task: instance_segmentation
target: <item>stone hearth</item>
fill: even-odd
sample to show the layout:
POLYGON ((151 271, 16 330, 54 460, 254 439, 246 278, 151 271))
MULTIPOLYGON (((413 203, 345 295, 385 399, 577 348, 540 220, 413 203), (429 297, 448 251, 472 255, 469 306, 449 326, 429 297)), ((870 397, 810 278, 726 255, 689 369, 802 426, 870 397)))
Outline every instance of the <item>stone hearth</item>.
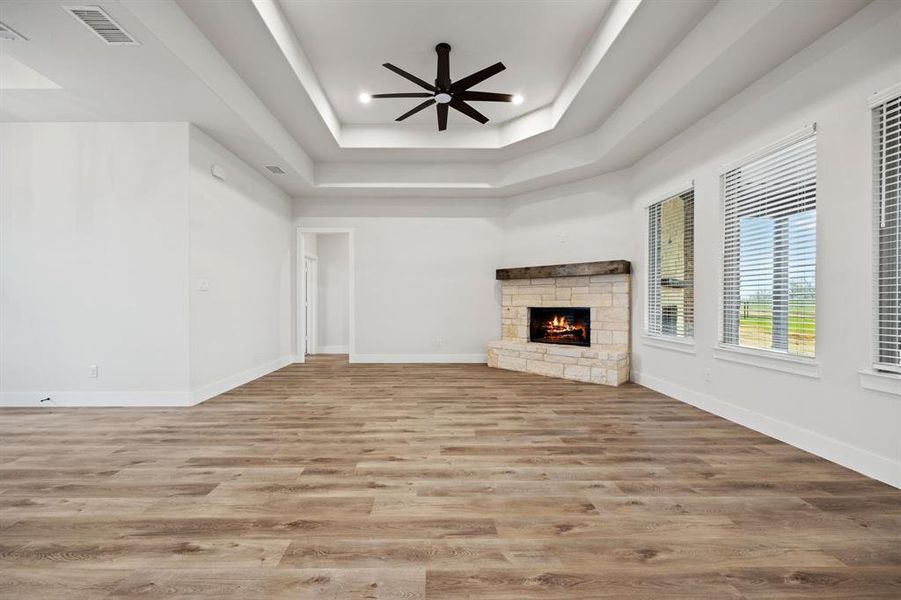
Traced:
POLYGON ((497 278, 502 280, 502 340, 488 343, 488 366, 575 380, 616 386, 629 380, 630 368, 630 289, 630 266, 628 261, 605 261, 601 262, 498 270, 497 278), (591 314, 591 347, 529 342, 529 309, 533 307, 589 307, 591 314))

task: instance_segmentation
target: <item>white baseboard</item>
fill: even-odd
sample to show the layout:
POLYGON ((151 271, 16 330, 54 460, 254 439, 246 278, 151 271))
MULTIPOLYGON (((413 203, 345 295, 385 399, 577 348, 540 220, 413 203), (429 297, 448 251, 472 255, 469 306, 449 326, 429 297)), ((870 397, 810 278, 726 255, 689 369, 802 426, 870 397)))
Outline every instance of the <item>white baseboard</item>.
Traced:
POLYGON ((193 404, 197 404, 261 377, 295 362, 296 356, 288 355, 277 359, 209 384, 197 388, 192 391, 193 404))
POLYGON ((130 391, 54 391, 32 392, 0 392, 0 407, 175 407, 186 407, 195 405, 295 362, 295 356, 287 356, 240 373, 200 387, 191 392, 183 391, 162 391, 158 392, 130 391), (49 396, 50 400, 45 402, 39 401, 49 396))
POLYGON ((195 404, 191 394, 185 391, 69 391, 46 391, 42 392, 0 392, 0 407, 27 407, 38 408, 61 407, 186 407, 195 404), (49 402, 41 402, 43 398, 50 398, 49 402))
POLYGON ((476 353, 474 354, 355 354, 349 356, 349 363, 487 363, 487 355, 483 353, 476 353))
POLYGON ((901 462, 897 462, 843 442, 739 406, 720 400, 708 395, 683 387, 649 375, 633 372, 632 381, 718 416, 774 438, 875 479, 901 489, 901 462))
POLYGON ((348 346, 320 346, 316 348, 315 354, 349 354, 348 346))

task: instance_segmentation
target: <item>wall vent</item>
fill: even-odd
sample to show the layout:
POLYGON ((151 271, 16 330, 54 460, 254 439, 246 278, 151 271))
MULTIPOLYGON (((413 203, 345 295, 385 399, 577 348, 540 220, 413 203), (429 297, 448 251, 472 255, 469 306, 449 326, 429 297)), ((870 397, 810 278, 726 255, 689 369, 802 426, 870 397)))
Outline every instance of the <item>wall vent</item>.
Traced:
POLYGON ((281 167, 277 166, 267 165, 269 166, 265 166, 265 168, 274 174, 279 174, 281 175, 286 173, 281 167))
POLYGON ((0 21, 0 40, 20 40, 27 41, 27 38, 15 30, 4 23, 0 21))
POLYGON ((109 45, 138 45, 141 44, 122 28, 101 8, 97 6, 66 6, 65 9, 109 45))

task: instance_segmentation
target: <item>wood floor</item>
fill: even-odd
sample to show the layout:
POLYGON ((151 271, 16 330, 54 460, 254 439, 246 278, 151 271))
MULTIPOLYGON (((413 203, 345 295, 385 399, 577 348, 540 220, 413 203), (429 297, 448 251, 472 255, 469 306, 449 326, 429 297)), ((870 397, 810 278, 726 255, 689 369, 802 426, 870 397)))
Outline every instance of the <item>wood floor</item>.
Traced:
POLYGON ((44 600, 58 598, 372 599, 495 600, 623 598, 901 598, 901 491, 633 384, 616 389, 468 365, 346 365, 340 358, 324 357, 285 369, 190 409, 4 409, 0 419, 0 597, 44 600))

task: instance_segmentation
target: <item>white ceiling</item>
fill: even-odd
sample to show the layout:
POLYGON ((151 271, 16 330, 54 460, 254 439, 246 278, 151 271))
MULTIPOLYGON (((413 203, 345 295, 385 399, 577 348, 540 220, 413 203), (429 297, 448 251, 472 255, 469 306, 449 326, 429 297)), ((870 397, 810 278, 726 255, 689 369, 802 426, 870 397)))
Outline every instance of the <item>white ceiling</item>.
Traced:
MULTIPOLYGON (((25 36, 28 40, 0 40, 0 56, 23 65, 36 74, 53 82, 58 87, 21 86, 12 90, 0 85, 0 121, 58 121, 189 122, 201 127, 247 162, 256 166, 283 162, 289 150, 274 148, 273 139, 264 139, 180 59, 164 46, 143 22, 117 0, 106 0, 99 3, 119 24, 141 43, 136 46, 108 46, 62 7, 76 4, 63 0, 0 0, 0 20, 25 36)), ((176 4, 153 0, 157 8, 177 9, 176 4)), ((295 193, 306 187, 298 182, 291 185, 295 193)), ((195 29, 195 39, 204 40, 195 29)), ((303 171, 295 167, 295 175, 303 171)))
MULTIPOLYGON (((495 125, 553 102, 596 30, 611 0, 556 0, 552 2, 528 2, 468 0, 437 2, 412 2, 408 0, 384 0, 376 2, 317 2, 281 0, 281 7, 339 120, 344 124, 387 124, 421 101, 414 99, 378 99, 367 105, 358 102, 358 93, 419 92, 423 89, 380 66, 387 61, 431 83, 436 75, 436 43, 445 41, 451 45, 451 77, 455 80, 500 61, 508 68, 473 89, 523 95, 524 104, 473 103, 495 125)), ((436 129, 434 108, 403 121, 398 127, 436 129)), ((449 123, 450 128, 483 126, 452 110, 449 123)))
MULTIPOLYGON (((607 7, 585 47, 575 57, 551 102, 505 122, 476 125, 461 116, 462 127, 451 126, 441 133, 430 118, 397 124, 394 120, 398 114, 387 107, 398 100, 372 101, 386 103, 382 123, 360 124, 342 122, 303 44, 311 45, 296 32, 278 0, 259 0, 221 4, 180 0, 179 5, 242 78, 317 160, 441 160, 448 161, 473 160, 478 153, 486 155, 479 160, 501 160, 540 147, 547 147, 578 134, 584 134, 596 127, 616 106, 698 22, 715 4, 714 0, 682 0, 676 3, 647 0, 618 0, 607 7), (413 151, 428 148, 428 153, 413 151)), ((502 2, 506 6, 555 6, 552 0, 502 2)), ((378 66, 375 71, 388 81, 407 85, 403 79, 378 66)), ((340 6, 382 6, 382 1, 362 0, 340 6)), ((410 2, 406 6, 438 7, 439 2, 410 2)), ((531 44, 535 36, 532 32, 518 36, 531 44)), ((428 56, 434 43, 430 42, 422 56, 428 56)), ((344 39, 336 30, 330 30, 333 38, 344 39)), ((490 81, 510 75, 505 71, 490 81)), ((494 5, 483 1, 478 7, 494 5)))
POLYGON ((18 61, 8 54, 0 54, 0 89, 5 90, 17 90, 60 89, 59 85, 29 67, 18 61))
POLYGON ((296 2, 273 0, 95 0, 142 43, 134 47, 109 47, 63 10, 66 0, 0 0, 0 20, 24 34, 29 41, 0 41, 0 55, 58 84, 60 89, 0 89, 0 120, 43 121, 188 121, 202 128, 290 194, 307 196, 476 197, 509 196, 630 166, 839 25, 861 32, 889 18, 901 23, 901 3, 860 0, 676 1, 644 0, 493 0, 448 2, 375 0, 296 2), (483 90, 522 93, 528 100, 522 107, 478 105, 494 120, 485 126, 452 119, 447 132, 437 132, 433 113, 406 125, 392 120, 405 109, 404 100, 361 106, 355 101, 359 91, 392 92, 413 87, 380 66, 386 60, 425 78, 434 68, 434 43, 452 43, 452 72, 459 76, 501 60, 509 69, 478 88, 483 90), (284 167, 286 175, 273 175, 262 168, 269 163, 284 167))

